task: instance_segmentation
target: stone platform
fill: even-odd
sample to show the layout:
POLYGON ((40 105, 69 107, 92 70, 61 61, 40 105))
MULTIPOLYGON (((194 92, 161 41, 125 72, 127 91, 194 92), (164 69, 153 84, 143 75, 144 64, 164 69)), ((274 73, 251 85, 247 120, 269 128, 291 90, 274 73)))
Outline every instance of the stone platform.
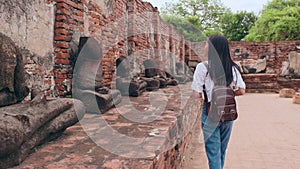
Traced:
POLYGON ((139 97, 123 97, 121 103, 115 108, 102 115, 92 114, 86 114, 80 122, 66 130, 61 137, 40 147, 21 164, 13 169, 54 168, 87 168, 120 169, 118 168, 131 169, 178 168, 181 164, 186 146, 191 137, 191 131, 198 120, 200 113, 200 105, 198 100, 192 97, 192 91, 188 82, 188 84, 169 87, 153 92, 145 92, 139 97))

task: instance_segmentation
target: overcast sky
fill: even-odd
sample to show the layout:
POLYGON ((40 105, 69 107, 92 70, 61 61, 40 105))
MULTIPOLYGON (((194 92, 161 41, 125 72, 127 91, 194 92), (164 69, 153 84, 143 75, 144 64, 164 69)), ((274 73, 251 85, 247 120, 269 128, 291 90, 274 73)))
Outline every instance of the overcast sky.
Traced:
MULTIPOLYGON (((224 4, 227 7, 231 8, 232 12, 236 12, 238 11, 245 10, 250 12, 252 11, 256 14, 257 14, 262 10, 264 5, 266 5, 269 0, 221 0, 224 4)), ((170 2, 175 3, 180 2, 177 0, 143 0, 149 2, 155 7, 155 5, 159 9, 162 7, 165 2, 170 2)))

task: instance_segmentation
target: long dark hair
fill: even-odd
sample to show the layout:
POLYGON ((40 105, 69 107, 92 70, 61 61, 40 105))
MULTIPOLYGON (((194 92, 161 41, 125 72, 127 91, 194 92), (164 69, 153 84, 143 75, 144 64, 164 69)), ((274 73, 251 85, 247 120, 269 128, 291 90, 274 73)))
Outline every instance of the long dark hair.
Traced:
POLYGON ((208 71, 211 77, 215 84, 220 85, 224 85, 228 86, 232 83, 233 79, 233 75, 232 68, 233 66, 237 68, 238 72, 240 69, 238 65, 231 58, 229 49, 228 40, 224 36, 217 34, 213 34, 215 35, 210 36, 208 40, 208 71))

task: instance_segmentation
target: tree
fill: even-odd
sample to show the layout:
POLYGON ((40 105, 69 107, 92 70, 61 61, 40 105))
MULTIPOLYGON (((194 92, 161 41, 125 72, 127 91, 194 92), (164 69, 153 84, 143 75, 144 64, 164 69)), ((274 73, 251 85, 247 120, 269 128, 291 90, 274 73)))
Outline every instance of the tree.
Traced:
POLYGON ((206 40, 206 36, 195 26, 188 21, 187 19, 174 15, 162 15, 162 19, 168 23, 172 24, 177 31, 181 34, 184 35, 185 39, 189 40, 193 42, 202 41, 206 40))
POLYGON ((162 14, 165 15, 173 15, 183 18, 192 24, 200 30, 202 31, 209 30, 219 30, 219 24, 221 17, 226 11, 227 10, 221 2, 220 0, 179 0, 179 2, 175 4, 171 3, 165 3, 165 7, 162 10, 162 14))
POLYGON ((246 41, 268 41, 291 40, 300 40, 300 13, 299 0, 274 0, 269 2, 262 11, 261 16, 255 24, 255 26, 250 29, 249 34, 245 38, 246 41))
POLYGON ((221 19, 221 23, 220 23, 223 34, 231 41, 238 41, 243 40, 244 37, 248 34, 251 27, 254 26, 255 23, 257 19, 257 16, 252 12, 241 11, 233 14, 233 13, 229 11, 225 13, 221 19))
POLYGON ((210 29, 205 31, 204 32, 205 36, 208 37, 212 35, 217 34, 223 35, 223 33, 219 30, 210 29))

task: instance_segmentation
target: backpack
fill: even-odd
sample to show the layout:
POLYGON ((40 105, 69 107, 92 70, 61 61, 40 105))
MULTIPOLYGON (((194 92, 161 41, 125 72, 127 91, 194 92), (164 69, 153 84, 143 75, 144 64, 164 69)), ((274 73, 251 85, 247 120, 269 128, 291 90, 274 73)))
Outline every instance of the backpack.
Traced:
MULTIPOLYGON (((207 94, 206 93, 205 89, 205 85, 203 85, 203 89, 206 105, 206 114, 212 121, 217 122, 231 121, 236 120, 238 116, 237 111, 235 96, 235 94, 233 90, 230 86, 225 86, 215 85, 212 90, 212 97, 211 102, 208 102, 207 94)), ((206 75, 207 77, 208 73, 208 71, 206 75)))

